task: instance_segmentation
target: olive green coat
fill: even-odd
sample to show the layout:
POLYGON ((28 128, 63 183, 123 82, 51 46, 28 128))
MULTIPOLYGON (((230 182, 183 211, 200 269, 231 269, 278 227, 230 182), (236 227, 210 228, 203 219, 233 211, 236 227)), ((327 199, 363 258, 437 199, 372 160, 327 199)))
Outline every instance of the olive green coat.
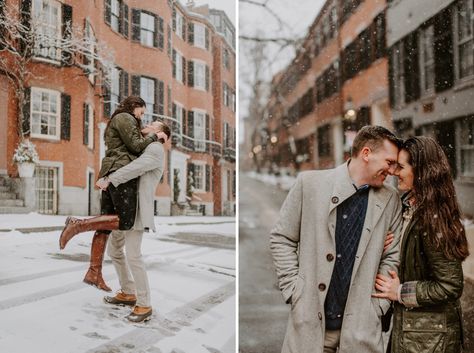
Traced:
POLYGON ((158 140, 156 134, 150 134, 145 137, 142 136, 139 125, 135 117, 127 113, 120 113, 113 117, 108 126, 105 135, 105 143, 107 148, 105 156, 102 161, 101 169, 99 174, 99 178, 103 177, 120 168, 126 165, 138 157, 139 154, 151 143, 158 140))
POLYGON ((399 274, 400 280, 403 285, 402 300, 406 305, 395 303, 392 337, 391 353, 461 353, 462 328, 461 311, 459 299, 463 289, 463 274, 460 260, 449 260, 442 252, 429 243, 426 233, 421 228, 415 217, 408 226, 402 240, 401 246, 399 274))

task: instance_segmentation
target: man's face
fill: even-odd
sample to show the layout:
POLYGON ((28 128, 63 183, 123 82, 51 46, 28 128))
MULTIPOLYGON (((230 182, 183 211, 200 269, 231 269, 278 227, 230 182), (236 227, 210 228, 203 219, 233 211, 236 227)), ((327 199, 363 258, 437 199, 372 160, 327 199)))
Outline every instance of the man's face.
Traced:
POLYGON ((398 147, 388 140, 384 140, 382 146, 375 150, 371 150, 369 147, 364 147, 363 152, 362 150, 364 160, 367 162, 367 166, 368 184, 373 187, 380 188, 388 175, 393 175, 397 167, 398 147))

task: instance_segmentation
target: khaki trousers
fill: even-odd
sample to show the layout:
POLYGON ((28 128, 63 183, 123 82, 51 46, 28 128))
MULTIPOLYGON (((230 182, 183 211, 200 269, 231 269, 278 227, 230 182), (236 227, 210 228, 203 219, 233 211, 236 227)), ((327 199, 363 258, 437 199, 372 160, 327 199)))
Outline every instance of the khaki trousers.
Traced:
POLYGON ((340 330, 326 330, 325 332, 324 345, 324 353, 336 353, 338 349, 340 340, 340 336, 341 332, 340 330))
POLYGON ((137 298, 136 306, 148 307, 151 306, 149 284, 147 275, 141 252, 141 246, 143 235, 143 231, 135 230, 129 230, 125 231, 115 230, 110 234, 107 248, 107 252, 111 259, 117 273, 122 291, 127 294, 136 294, 137 298))

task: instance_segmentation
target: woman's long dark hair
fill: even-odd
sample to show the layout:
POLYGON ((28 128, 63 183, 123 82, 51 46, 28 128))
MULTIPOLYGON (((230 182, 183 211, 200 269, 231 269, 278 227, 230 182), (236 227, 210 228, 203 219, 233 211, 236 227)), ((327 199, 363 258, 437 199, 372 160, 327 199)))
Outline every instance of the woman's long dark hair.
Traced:
POLYGON ((105 130, 105 134, 106 134, 110 123, 114 117, 118 114, 123 113, 128 113, 134 117, 136 121, 137 125, 138 128, 141 129, 141 121, 135 117, 133 113, 135 108, 140 107, 146 107, 146 105, 145 101, 141 98, 137 96, 130 96, 126 98, 117 106, 117 107, 110 118, 110 119, 105 130))
POLYGON ((440 146, 433 138, 420 136, 407 139, 401 147, 409 153, 409 164, 413 167, 414 179, 413 187, 417 206, 416 215, 429 241, 445 254, 446 258, 464 260, 469 254, 468 246, 464 227, 461 221, 461 213, 456 199, 456 195, 448 161, 444 152, 440 146))

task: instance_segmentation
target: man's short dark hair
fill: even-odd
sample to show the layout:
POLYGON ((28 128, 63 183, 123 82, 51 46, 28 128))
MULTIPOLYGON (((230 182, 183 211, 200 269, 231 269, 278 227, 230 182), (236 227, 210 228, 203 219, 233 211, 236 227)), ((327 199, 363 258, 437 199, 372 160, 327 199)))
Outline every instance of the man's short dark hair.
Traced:
POLYGON ((383 145, 383 141, 387 140, 395 145, 400 148, 401 144, 401 140, 394 135, 391 131, 381 126, 365 126, 360 129, 355 138, 352 146, 351 155, 353 157, 357 157, 361 150, 366 146, 370 148, 374 151, 381 147, 383 145))

